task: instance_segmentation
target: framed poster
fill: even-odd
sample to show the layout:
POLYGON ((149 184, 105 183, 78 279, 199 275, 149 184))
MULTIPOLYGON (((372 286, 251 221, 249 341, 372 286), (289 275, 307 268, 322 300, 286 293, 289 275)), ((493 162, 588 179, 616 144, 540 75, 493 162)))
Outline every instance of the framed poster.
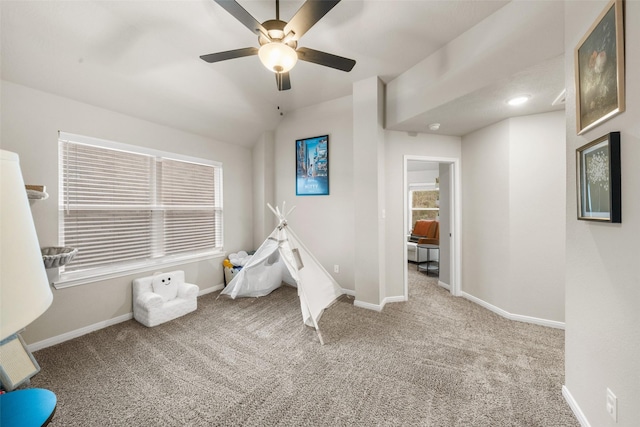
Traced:
POLYGON ((624 37, 622 0, 612 0, 580 41, 575 49, 575 72, 577 133, 581 134, 620 113, 625 110, 624 84, 625 75, 624 70, 624 37))
POLYGON ((328 135, 324 135, 310 138, 296 140, 296 195, 329 195, 329 154, 328 147, 329 139, 328 135))
POLYGON ((577 180, 578 220, 589 220, 616 223, 621 223, 621 171, 620 148, 620 132, 612 132, 601 137, 588 144, 577 149, 577 180))

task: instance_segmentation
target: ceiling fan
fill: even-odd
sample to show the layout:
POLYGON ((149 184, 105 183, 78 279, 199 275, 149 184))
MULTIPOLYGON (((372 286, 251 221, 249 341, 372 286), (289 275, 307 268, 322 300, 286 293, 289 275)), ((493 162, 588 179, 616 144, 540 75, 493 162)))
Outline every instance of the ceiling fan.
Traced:
POLYGON ((291 88, 289 72, 296 63, 298 59, 348 72, 355 66, 356 61, 351 59, 304 47, 297 48, 297 43, 300 38, 341 0, 307 0, 296 13, 288 23, 279 19, 279 0, 276 0, 276 18, 260 23, 235 0, 213 0, 258 36, 259 48, 250 47, 215 53, 199 56, 205 61, 211 63, 248 56, 258 55, 261 61, 266 68, 275 73, 278 90, 287 90, 291 88))

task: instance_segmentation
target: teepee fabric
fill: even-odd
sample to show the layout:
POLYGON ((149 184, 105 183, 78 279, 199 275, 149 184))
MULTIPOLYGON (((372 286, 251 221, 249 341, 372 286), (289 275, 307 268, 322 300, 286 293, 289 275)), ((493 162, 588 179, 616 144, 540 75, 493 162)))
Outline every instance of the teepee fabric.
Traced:
POLYGON ((292 286, 297 287, 303 320, 305 324, 316 328, 321 342, 322 338, 318 328, 318 322, 324 310, 334 302, 342 293, 342 289, 334 279, 300 241, 292 230, 288 227, 283 205, 283 211, 269 207, 279 219, 279 224, 242 269, 220 294, 232 297, 255 297, 264 296, 281 286, 283 282, 292 286))

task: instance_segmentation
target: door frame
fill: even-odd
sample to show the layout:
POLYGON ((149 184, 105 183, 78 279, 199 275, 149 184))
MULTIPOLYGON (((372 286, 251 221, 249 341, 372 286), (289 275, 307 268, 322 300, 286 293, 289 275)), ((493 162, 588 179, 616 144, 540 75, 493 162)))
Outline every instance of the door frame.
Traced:
MULTIPOLYGON (((436 157, 431 156, 409 155, 404 155, 403 172, 403 234, 408 230, 408 182, 407 173, 408 161, 413 160, 431 162, 444 163, 449 165, 451 178, 450 199, 451 203, 450 210, 451 237, 450 254, 450 278, 449 289, 451 294, 455 296, 461 296, 461 231, 462 227, 461 196, 461 183, 460 158, 436 157)), ((406 243, 403 257, 404 265, 404 299, 408 301, 408 261, 406 243)))

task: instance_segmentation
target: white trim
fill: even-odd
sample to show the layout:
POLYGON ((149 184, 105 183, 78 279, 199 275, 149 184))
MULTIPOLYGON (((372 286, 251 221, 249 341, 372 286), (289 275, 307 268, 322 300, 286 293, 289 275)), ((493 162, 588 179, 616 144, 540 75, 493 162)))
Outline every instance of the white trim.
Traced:
POLYGON ((355 297, 355 291, 353 290, 342 288, 342 293, 347 295, 350 296, 355 297))
POLYGON ((453 259, 451 271, 452 275, 450 278, 451 290, 452 295, 459 296, 462 291, 462 188, 461 159, 457 159, 453 164, 454 173, 453 194, 451 198, 453 201, 453 218, 452 222, 454 225, 452 230, 453 234, 452 245, 453 259))
POLYGON ((433 183, 409 183, 408 186, 411 192, 412 191, 431 191, 438 190, 439 188, 439 184, 438 186, 435 182, 433 183))
POLYGON ((380 305, 360 301, 356 299, 353 304, 356 307, 363 308, 379 312, 381 312, 384 306, 384 304, 380 304, 380 305))
POLYGON ((130 152, 163 158, 210 166, 222 167, 222 162, 214 161, 208 159, 193 157, 175 153, 158 150, 138 145, 128 144, 107 140, 59 131, 59 139, 85 145, 97 146, 126 152, 130 152))
MULTIPOLYGON (((74 339, 98 330, 133 319, 133 312, 132 312, 109 319, 59 335, 28 345, 29 351, 33 352, 74 339)), ((199 291, 198 296, 200 296, 221 290, 224 286, 223 284, 219 284, 199 291)))
POLYGON ((451 291, 451 287, 450 285, 439 280, 438 283, 439 286, 447 290, 451 291))
POLYGON ((559 329, 565 329, 565 323, 551 320, 538 318, 511 313, 465 292, 461 292, 461 296, 468 300, 477 304, 501 316, 511 320, 543 326, 559 329))
POLYGON ((578 421, 582 427, 591 427, 590 423, 582 411, 570 392, 566 386, 567 385, 562 385, 562 394, 578 421))
POLYGON ((133 318, 133 312, 103 321, 53 337, 28 345, 29 350, 33 352, 42 349, 67 341, 116 324, 127 321, 133 318))
MULTIPOLYGON (((455 296, 461 296, 461 283, 462 278, 461 261, 462 253, 461 249, 462 219, 462 211, 461 204, 462 200, 461 173, 461 158, 436 157, 405 154, 403 162, 403 204, 404 208, 403 217, 403 230, 408 230, 408 163, 409 160, 415 160, 442 163, 448 164, 453 169, 452 178, 452 184, 450 188, 451 194, 451 207, 450 211, 451 219, 451 232, 452 236, 451 240, 450 269, 450 283, 448 288, 451 294, 455 296)), ((408 301, 408 273, 405 267, 404 274, 404 293, 405 301, 408 301)), ((403 257, 404 265, 407 266, 408 261, 406 248, 403 252, 403 257)))
POLYGON ((402 296, 385 297, 382 302, 382 307, 384 307, 387 303, 402 302, 406 302, 407 300, 408 299, 403 296, 401 295, 402 296))
MULTIPOLYGON (((225 252, 220 252, 197 255, 182 256, 171 260, 171 257, 162 257, 154 260, 146 261, 137 267, 134 268, 120 269, 106 273, 88 276, 61 278, 57 276, 50 280, 52 285, 56 289, 60 289, 107 280, 114 278, 138 274, 141 273, 154 271, 160 268, 168 268, 208 260, 214 260, 226 257, 225 252)), ((126 266, 131 268, 131 265, 126 266)))
POLYGON ((224 288, 224 284, 219 284, 199 291, 198 295, 199 297, 207 294, 216 292, 223 289, 224 288))

